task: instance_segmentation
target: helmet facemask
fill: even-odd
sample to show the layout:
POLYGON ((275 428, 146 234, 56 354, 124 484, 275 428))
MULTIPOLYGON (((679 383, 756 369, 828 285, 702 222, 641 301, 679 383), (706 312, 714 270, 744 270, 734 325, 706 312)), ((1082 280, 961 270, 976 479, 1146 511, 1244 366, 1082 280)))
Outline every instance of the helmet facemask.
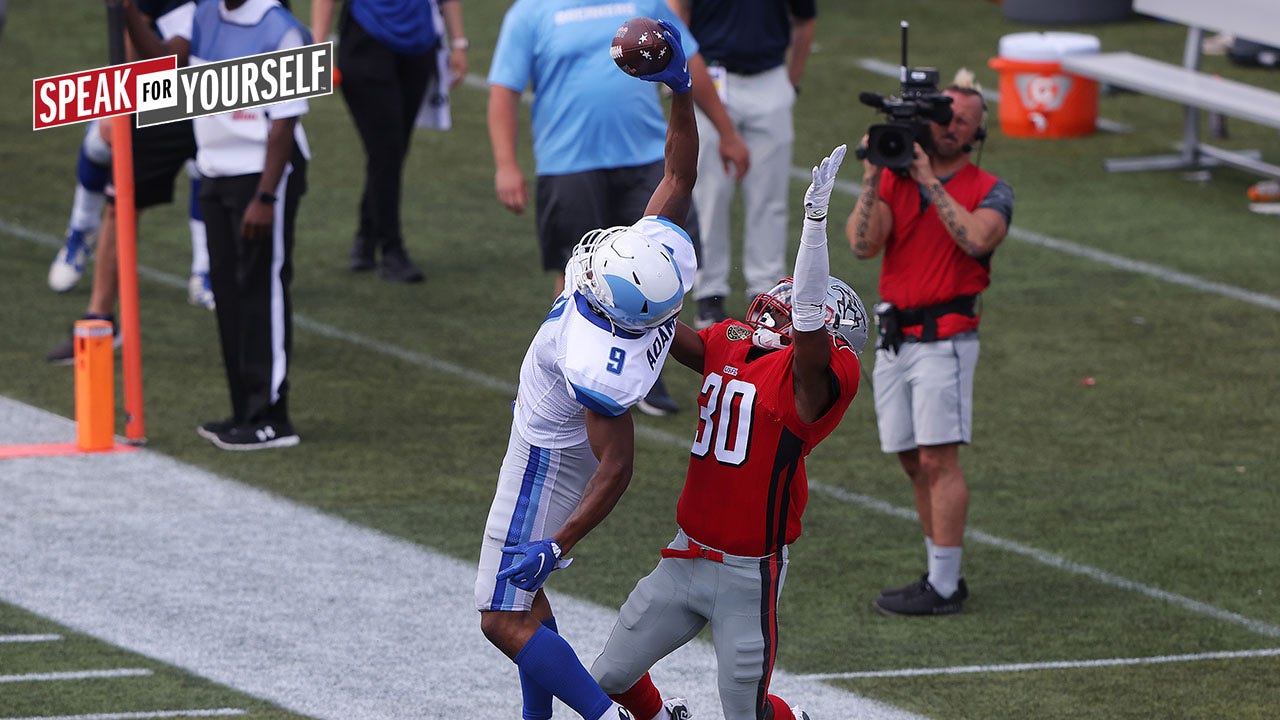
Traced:
MULTIPOLYGON (((792 337, 792 304, 793 278, 788 277, 783 279, 769 291, 756 296, 747 312, 746 322, 753 327, 752 342, 758 347, 769 350, 782 349, 790 344, 792 337)), ((829 277, 824 304, 825 319, 824 323, 828 333, 844 338, 859 355, 865 344, 869 327, 868 317, 860 299, 850 286, 835 277, 829 277)))
POLYGON ((753 300, 748 310, 745 321, 753 328, 752 343, 758 347, 768 350, 783 349, 791 343, 792 323, 791 310, 793 282, 791 278, 785 278, 767 292, 757 295, 753 300))

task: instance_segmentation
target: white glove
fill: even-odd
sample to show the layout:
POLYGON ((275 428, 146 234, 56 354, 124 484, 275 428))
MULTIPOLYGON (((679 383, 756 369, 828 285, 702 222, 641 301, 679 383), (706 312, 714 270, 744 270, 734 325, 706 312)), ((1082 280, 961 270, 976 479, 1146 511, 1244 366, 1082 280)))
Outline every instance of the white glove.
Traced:
POLYGON ((825 220, 836 176, 846 152, 847 146, 843 144, 834 149, 832 153, 812 169, 812 182, 805 194, 804 199, 805 217, 812 220, 825 220))

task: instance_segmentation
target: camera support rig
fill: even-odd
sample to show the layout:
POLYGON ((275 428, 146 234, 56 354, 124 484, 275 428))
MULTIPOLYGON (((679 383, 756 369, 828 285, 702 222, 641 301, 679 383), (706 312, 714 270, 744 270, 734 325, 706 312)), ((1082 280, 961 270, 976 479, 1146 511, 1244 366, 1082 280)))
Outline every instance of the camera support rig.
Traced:
POLYGON ((855 148, 855 156, 904 175, 914 156, 913 145, 918 142, 926 151, 931 147, 932 140, 929 123, 948 124, 952 119, 951 98, 944 95, 938 89, 939 71, 935 68, 910 68, 908 64, 908 22, 904 20, 900 22, 901 38, 900 92, 898 97, 886 97, 877 93, 863 92, 859 94, 859 101, 885 114, 888 121, 869 127, 867 145, 855 148))

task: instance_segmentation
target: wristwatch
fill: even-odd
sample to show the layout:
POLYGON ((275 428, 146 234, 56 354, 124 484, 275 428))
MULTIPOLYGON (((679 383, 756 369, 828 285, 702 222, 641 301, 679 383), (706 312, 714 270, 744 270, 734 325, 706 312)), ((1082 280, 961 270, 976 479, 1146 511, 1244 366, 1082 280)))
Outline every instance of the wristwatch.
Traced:
POLYGON ((255 196, 256 199, 266 204, 273 204, 276 202, 277 198, 275 194, 265 191, 258 191, 255 196))

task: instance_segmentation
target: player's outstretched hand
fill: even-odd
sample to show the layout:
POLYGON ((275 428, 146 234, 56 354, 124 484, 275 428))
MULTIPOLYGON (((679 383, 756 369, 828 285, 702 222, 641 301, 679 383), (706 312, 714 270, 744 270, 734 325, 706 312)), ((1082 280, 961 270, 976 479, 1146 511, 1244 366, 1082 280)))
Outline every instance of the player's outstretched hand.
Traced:
POLYGON ((554 539, 547 538, 541 540, 528 542, 520 545, 503 547, 502 553, 521 556, 512 565, 501 571, 496 576, 498 580, 509 580, 519 588, 531 592, 538 590, 545 582, 552 571, 559 568, 566 567, 571 563, 571 559, 560 559, 561 549, 554 539))
POLYGON ((831 195, 839 168, 846 153, 847 147, 843 144, 834 149, 832 153, 812 169, 812 182, 805 194, 804 199, 805 214, 808 219, 815 220, 821 220, 826 218, 831 195))
POLYGON ((691 74, 688 69, 687 59, 682 45, 680 32, 677 27, 668 21, 659 19, 658 23, 663 29, 664 38, 671 49, 672 56, 666 68, 654 74, 638 76, 642 80, 665 83, 671 88, 673 92, 682 94, 688 92, 692 86, 691 74))

